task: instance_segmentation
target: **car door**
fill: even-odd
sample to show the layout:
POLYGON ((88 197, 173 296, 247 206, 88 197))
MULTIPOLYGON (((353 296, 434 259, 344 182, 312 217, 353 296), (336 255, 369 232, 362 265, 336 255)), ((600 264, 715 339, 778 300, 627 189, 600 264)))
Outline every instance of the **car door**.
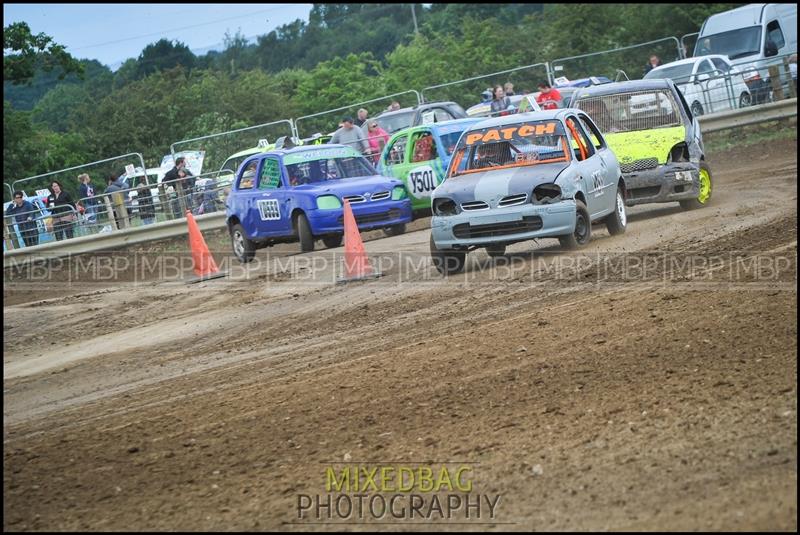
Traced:
POLYGON ((268 236, 279 236, 291 234, 291 219, 290 215, 291 209, 289 205, 291 194, 285 185, 281 163, 277 157, 270 156, 263 159, 259 172, 258 191, 255 201, 258 216, 268 236))
POLYGON ((409 162, 405 180, 412 202, 412 207, 416 209, 430 207, 430 198, 433 191, 443 180, 443 173, 438 154, 436 139, 431 128, 420 128, 411 135, 408 147, 407 158, 409 162))
POLYGON ((587 136, 575 115, 570 114, 565 120, 571 139, 571 145, 573 149, 573 156, 577 161, 576 163, 591 220, 595 220, 610 212, 613 207, 614 196, 608 193, 609 187, 607 173, 607 168, 604 164, 602 159, 598 157, 596 149, 587 136))
POLYGON ((260 162, 260 159, 253 159, 244 165, 236 183, 234 194, 230 196, 228 201, 232 214, 238 216, 246 234, 251 238, 263 236, 264 229, 262 227, 260 218, 258 216, 258 208, 257 204, 258 192, 256 186, 257 174, 260 162))
POLYGON ((589 140, 594 146, 596 152, 593 158, 597 158, 600 166, 603 172, 603 184, 604 200, 608 202, 606 208, 613 211, 615 208, 615 197, 613 194, 616 190, 621 173, 618 160, 616 156, 608 146, 600 130, 587 114, 579 113, 578 117, 585 133, 589 135, 589 140))
POLYGON ((383 153, 381 162, 382 174, 401 180, 405 183, 407 191, 411 192, 411 187, 408 181, 408 174, 411 167, 408 147, 409 141, 409 133, 394 136, 389 142, 383 153))
POLYGON ((726 97, 725 86, 725 82, 723 74, 717 71, 712 63, 709 59, 704 59, 699 63, 696 78, 698 89, 702 92, 703 106, 707 113, 719 111, 730 108, 730 105, 726 97))

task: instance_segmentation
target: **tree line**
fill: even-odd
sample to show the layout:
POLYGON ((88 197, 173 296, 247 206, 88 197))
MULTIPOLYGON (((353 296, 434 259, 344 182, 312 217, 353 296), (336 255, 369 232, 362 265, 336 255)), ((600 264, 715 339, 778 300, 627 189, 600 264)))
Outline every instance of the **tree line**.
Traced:
MULTIPOLYGON (((131 152, 142 152, 148 165, 156 166, 174 141, 314 113, 386 95, 555 59, 695 32, 710 14, 730 9, 742 4, 448 4, 414 5, 418 31, 414 27, 410 4, 314 4, 308 21, 296 20, 249 42, 239 33, 225 35, 224 50, 196 56, 181 42, 162 39, 145 47, 138 57, 127 60, 115 73, 95 60, 67 61, 62 72, 53 68, 53 59, 38 57, 32 68, 16 78, 6 73, 4 84, 4 182, 131 152)), ((595 75, 614 76, 616 69, 625 69, 630 78, 638 78, 650 52, 664 54, 664 62, 676 59, 675 46, 668 42, 612 56, 564 63, 561 74, 573 78, 595 75)), ((480 91, 493 83, 513 81, 518 90, 535 90, 536 83, 545 77, 544 69, 535 69, 431 92, 435 100, 455 100, 466 107, 479 101, 480 91)), ((338 115, 308 121, 304 128, 328 132, 336 127, 338 115)), ((388 103, 378 103, 369 113, 375 114, 388 103)), ((401 105, 411 105, 416 99, 401 99, 401 105)), ((231 153, 249 147, 237 146, 231 153)))

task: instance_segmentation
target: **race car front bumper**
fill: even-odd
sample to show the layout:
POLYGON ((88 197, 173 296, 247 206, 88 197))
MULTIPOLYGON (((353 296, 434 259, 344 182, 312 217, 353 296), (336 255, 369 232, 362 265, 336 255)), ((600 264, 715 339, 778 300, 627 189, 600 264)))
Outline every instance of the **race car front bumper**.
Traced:
POLYGON ((568 199, 556 203, 537 205, 529 204, 476 211, 464 211, 452 216, 433 216, 431 223, 432 237, 438 249, 454 249, 495 244, 507 244, 536 238, 553 237, 574 233, 576 218, 576 205, 574 200, 568 199))
MULTIPOLYGON (((407 199, 395 201, 391 200, 363 203, 356 203, 351 206, 357 225, 360 231, 378 228, 383 228, 411 222, 412 218, 411 202, 407 199)), ((340 208, 329 210, 310 210, 307 214, 313 235, 340 234, 344 232, 344 210, 340 208)))
POLYGON ((623 173, 627 194, 626 204, 630 206, 641 204, 670 202, 697 198, 699 191, 699 165, 689 162, 678 162, 660 165, 656 168, 628 173, 623 173))

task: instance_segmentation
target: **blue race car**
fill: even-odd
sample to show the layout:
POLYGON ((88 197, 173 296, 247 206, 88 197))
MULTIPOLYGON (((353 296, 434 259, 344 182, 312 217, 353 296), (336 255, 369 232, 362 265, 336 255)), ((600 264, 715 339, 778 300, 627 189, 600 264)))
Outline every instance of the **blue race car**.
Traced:
POLYGON ((343 215, 343 200, 349 200, 359 230, 383 228, 389 236, 405 232, 405 224, 411 221, 411 204, 402 181, 379 175, 373 166, 359 153, 351 148, 340 145, 318 145, 278 149, 252 156, 244 161, 237 172, 232 190, 226 201, 227 222, 235 255, 240 262, 251 262, 256 249, 282 242, 300 241, 301 251, 313 251, 315 239, 321 238, 327 248, 341 245, 344 230, 343 215))

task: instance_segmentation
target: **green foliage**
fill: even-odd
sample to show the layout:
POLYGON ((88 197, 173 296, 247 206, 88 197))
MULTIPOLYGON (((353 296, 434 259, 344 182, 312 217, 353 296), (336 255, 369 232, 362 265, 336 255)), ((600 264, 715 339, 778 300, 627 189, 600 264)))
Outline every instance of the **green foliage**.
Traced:
MULTIPOLYGON (((36 49, 40 42, 19 26, 3 39, 17 46, 31 45, 15 62, 34 52, 32 75, 27 62, 22 71, 30 85, 4 84, 4 175, 6 181, 131 152, 141 152, 150 166, 157 165, 175 142, 344 107, 341 111, 299 121, 300 135, 333 131, 344 114, 356 115, 358 102, 477 76, 478 80, 424 92, 427 100, 454 100, 466 108, 478 102, 480 93, 490 86, 512 81, 518 93, 532 89, 547 76, 542 66, 486 77, 482 75, 527 65, 694 32, 709 15, 741 4, 446 4, 414 5, 420 31, 415 35, 410 4, 314 4, 308 23, 297 19, 249 44, 240 31, 225 34, 225 49, 196 57, 184 44, 163 39, 146 47, 138 57, 129 59, 114 73, 96 61, 80 61, 86 77, 47 70, 62 55, 36 49)), ((651 52, 670 62, 678 54, 673 40, 615 53, 559 62, 563 69, 555 74, 574 78, 603 74, 613 78, 619 68, 638 79, 651 52)), ((182 144, 177 150, 206 149, 206 170, 217 169, 230 154, 289 133, 284 123, 182 144)), ((389 99, 364 105, 373 117, 389 104, 389 99)), ((412 94, 397 98, 403 106, 417 103, 412 94)))
POLYGON ((135 78, 140 79, 155 72, 169 69, 179 66, 189 69, 194 67, 196 58, 189 48, 185 45, 177 41, 171 41, 163 38, 155 43, 148 45, 142 52, 138 58, 135 78))
POLYGON ((46 72, 53 71, 56 67, 60 69, 59 79, 63 79, 69 73, 83 74, 84 67, 67 52, 65 47, 54 42, 52 38, 43 33, 33 35, 26 22, 17 22, 5 27, 3 32, 4 50, 11 50, 9 55, 4 54, 4 81, 9 81, 13 84, 30 83, 34 76, 36 69, 39 68, 46 72))

